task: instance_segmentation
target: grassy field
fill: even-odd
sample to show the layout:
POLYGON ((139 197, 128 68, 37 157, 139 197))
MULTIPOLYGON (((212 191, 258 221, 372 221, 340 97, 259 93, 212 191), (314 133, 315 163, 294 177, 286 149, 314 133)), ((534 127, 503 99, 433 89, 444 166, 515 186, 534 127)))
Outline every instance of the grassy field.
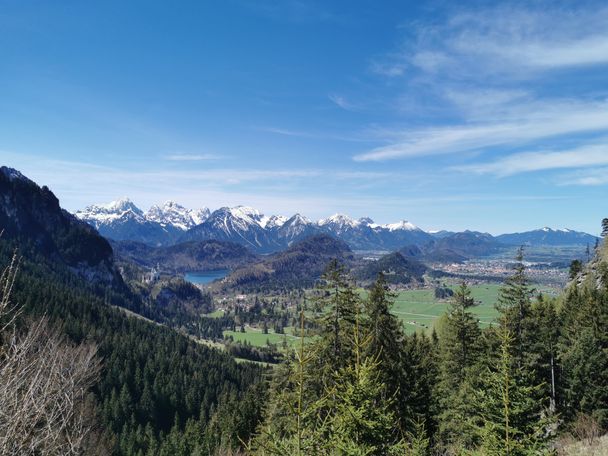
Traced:
MULTIPOLYGON (((449 305, 449 301, 445 300, 442 301, 435 299, 433 290, 409 290, 400 292, 395 301, 393 308, 393 312, 402 319, 406 332, 411 333, 420 330, 430 330, 436 321, 447 309, 449 305)), ((494 305, 498 296, 499 285, 488 284, 472 287, 472 294, 477 304, 472 310, 478 317, 481 325, 485 326, 491 323, 497 315, 494 305)))
POLYGON ((261 329, 248 326, 245 327, 245 332, 225 330, 223 333, 224 337, 233 336, 234 341, 243 342, 247 341, 254 346, 266 346, 268 342, 281 346, 284 340, 286 340, 288 344, 292 345, 296 343, 299 339, 293 335, 293 328, 289 327, 285 327, 285 334, 279 334, 275 333, 271 330, 269 330, 268 334, 264 334, 261 329))
MULTIPOLYGON (((449 300, 439 300, 434 297, 434 290, 412 290, 402 291, 398 293, 393 306, 393 313, 402 320, 405 331, 410 334, 419 331, 431 331, 436 322, 445 312, 449 305, 449 300)), ((477 305, 471 310, 479 319, 481 327, 486 327, 496 318, 497 314, 495 307, 501 285, 495 284, 479 284, 471 287, 473 297, 477 305)), ((298 342, 298 338, 293 335, 293 327, 285 328, 285 335, 273 333, 263 334, 261 329, 247 326, 245 333, 230 331, 224 331, 224 337, 232 336, 234 340, 242 342, 246 341, 255 346, 265 346, 269 342, 275 344, 282 345, 284 338, 290 346, 298 342)), ((540 291, 550 295, 556 291, 541 287, 540 291)), ((361 297, 365 298, 366 291, 360 290, 361 297)))
POLYGON ((224 310, 219 309, 207 314, 204 314, 205 317, 214 318, 219 318, 223 316, 224 316, 225 313, 224 310))

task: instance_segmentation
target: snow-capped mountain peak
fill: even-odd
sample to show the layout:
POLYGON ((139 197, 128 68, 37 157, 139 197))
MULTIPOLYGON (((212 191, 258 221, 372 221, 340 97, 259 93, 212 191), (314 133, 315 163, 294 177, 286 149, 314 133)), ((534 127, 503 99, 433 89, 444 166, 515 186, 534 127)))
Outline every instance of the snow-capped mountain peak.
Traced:
POLYGON ((239 205, 228 209, 231 215, 236 218, 246 221, 250 221, 259 224, 263 216, 258 210, 247 206, 243 206, 239 205))
POLYGON ((380 227, 380 225, 375 223, 371 218, 367 217, 363 217, 358 220, 358 221, 360 225, 369 227, 370 228, 374 229, 380 227))
POLYGON ((173 201, 166 201, 162 207, 155 205, 150 208, 146 214, 146 219, 150 221, 158 223, 163 227, 171 226, 179 229, 185 231, 202 222, 206 211, 209 212, 206 208, 195 211, 188 209, 173 201))
POLYGON ((194 210, 191 212, 192 220, 193 218, 194 225, 198 225, 202 223, 208 219, 211 213, 211 211, 206 207, 200 209, 194 210))
POLYGON ((298 213, 294 214, 289 220, 290 220, 292 224, 311 224, 312 222, 306 217, 298 213))
POLYGON ((260 221, 260 226, 266 229, 273 229, 278 228, 282 226, 287 222, 288 218, 284 216, 280 215, 275 215, 271 216, 263 216, 260 221))
POLYGON ((113 212, 121 212, 132 211, 138 214, 143 214, 142 210, 137 207, 128 197, 122 197, 122 198, 108 203, 96 206, 97 205, 90 206, 88 207, 94 208, 98 208, 104 210, 108 213, 113 212))
POLYGON ((410 231, 419 230, 419 228, 410 222, 403 220, 399 221, 398 223, 386 224, 387 225, 382 226, 390 231, 395 231, 399 230, 410 231))
POLYGON ((113 223, 118 220, 133 219, 139 222, 145 222, 145 218, 143 212, 128 198, 125 197, 118 200, 105 204, 93 205, 87 207, 83 210, 76 212, 76 217, 86 221, 97 228, 105 224, 113 223))
POLYGON ((319 220, 318 224, 321 226, 331 225, 341 227, 348 227, 353 228, 357 227, 360 223, 359 221, 355 220, 348 216, 343 214, 337 213, 327 218, 319 220))

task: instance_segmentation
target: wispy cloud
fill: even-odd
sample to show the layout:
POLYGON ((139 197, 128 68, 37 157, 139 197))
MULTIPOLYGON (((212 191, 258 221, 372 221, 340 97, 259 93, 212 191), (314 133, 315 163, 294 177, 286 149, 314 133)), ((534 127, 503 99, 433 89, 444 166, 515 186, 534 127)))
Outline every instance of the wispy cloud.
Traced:
POLYGON ((447 49, 459 54, 461 58, 480 58, 482 65, 490 62, 503 67, 503 71, 544 70, 585 65, 608 64, 608 8, 589 8, 582 10, 552 9, 515 9, 507 7, 500 7, 490 12, 471 13, 459 15, 451 21, 444 45, 447 49))
POLYGON ((212 154, 206 153, 208 154, 171 154, 164 157, 165 160, 174 161, 202 161, 215 160, 219 160, 223 158, 222 156, 216 154, 212 154))
POLYGON ((387 53, 385 60, 377 59, 371 65, 372 71, 383 76, 405 78, 401 91, 395 98, 407 100, 420 96, 433 105, 427 127, 420 127, 420 123, 406 119, 402 128, 377 128, 377 138, 381 145, 353 156, 354 161, 367 162, 451 154, 459 156, 469 152, 483 153, 500 151, 504 154, 533 149, 554 150, 556 138, 571 138, 576 148, 576 136, 581 147, 589 142, 584 135, 608 132, 608 104, 603 93, 589 93, 585 86, 569 85, 567 95, 545 87, 542 80, 558 69, 564 72, 588 71, 591 66, 608 65, 608 8, 566 8, 540 2, 539 6, 521 3, 516 6, 500 6, 474 11, 462 11, 430 25, 418 23, 408 27, 408 36, 399 50, 387 53))
POLYGON ((350 111, 354 111, 360 109, 360 107, 346 99, 345 97, 337 94, 329 94, 328 97, 330 101, 339 107, 345 110, 350 111))
POLYGON ((538 6, 517 7, 504 5, 480 10, 461 12, 435 25, 413 26, 415 38, 408 43, 401 52, 389 54, 384 62, 375 61, 372 65, 372 70, 390 76, 405 75, 404 69, 419 70, 429 74, 441 72, 442 77, 458 78, 491 74, 501 79, 513 77, 532 77, 540 71, 603 64, 608 64, 608 8, 551 8, 541 2, 538 6))
POLYGON ((560 175, 557 181, 558 185, 568 186, 572 185, 581 186, 599 186, 608 185, 608 167, 600 167, 602 168, 587 169, 561 176, 560 175))
POLYGON ((608 102, 594 103, 559 101, 558 102, 534 103, 509 109, 492 122, 457 125, 445 127, 410 130, 393 133, 401 139, 392 143, 355 156, 355 161, 381 161, 391 159, 457 153, 504 145, 522 145, 530 142, 561 135, 608 130, 608 102))
POLYGON ((583 168, 601 165, 608 165, 608 142, 605 144, 597 144, 566 151, 530 152, 513 154, 495 161, 486 163, 480 163, 456 167, 457 170, 471 172, 479 174, 493 174, 502 177, 521 173, 559 169, 570 169, 583 168))

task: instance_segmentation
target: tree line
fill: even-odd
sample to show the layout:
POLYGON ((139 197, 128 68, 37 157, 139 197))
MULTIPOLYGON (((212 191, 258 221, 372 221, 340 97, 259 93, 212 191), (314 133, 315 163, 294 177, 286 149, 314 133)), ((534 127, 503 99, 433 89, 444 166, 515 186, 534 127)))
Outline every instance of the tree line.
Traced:
POLYGON ((336 262, 331 263, 323 278, 323 287, 328 291, 316 307, 324 311, 315 316, 301 312, 301 344, 275 371, 270 384, 269 401, 256 434, 247 444, 248 453, 259 455, 322 455, 326 454, 363 455, 526 455, 555 454, 559 438, 586 423, 605 431, 608 426, 608 265, 600 255, 588 270, 580 272, 560 298, 548 298, 534 290, 526 274, 523 252, 520 248, 512 274, 501 288, 497 306, 499 316, 495 324, 483 329, 472 310, 475 304, 466 282, 456 290, 445 315, 432 333, 405 334, 401 322, 390 310, 394 298, 383 275, 379 275, 365 300, 361 298, 345 270, 336 262), (315 318, 319 330, 311 342, 306 342, 305 320, 315 318))

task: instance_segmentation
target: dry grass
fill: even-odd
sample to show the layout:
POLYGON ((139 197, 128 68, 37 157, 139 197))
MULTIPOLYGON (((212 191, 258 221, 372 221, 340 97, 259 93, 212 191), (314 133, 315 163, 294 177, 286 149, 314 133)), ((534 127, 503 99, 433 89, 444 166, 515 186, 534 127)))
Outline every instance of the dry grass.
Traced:
POLYGON ((579 441, 577 442, 572 438, 563 439, 560 443, 560 448, 558 452, 559 456, 608 456, 608 435, 605 435, 596 439, 592 442, 586 441, 579 441))

